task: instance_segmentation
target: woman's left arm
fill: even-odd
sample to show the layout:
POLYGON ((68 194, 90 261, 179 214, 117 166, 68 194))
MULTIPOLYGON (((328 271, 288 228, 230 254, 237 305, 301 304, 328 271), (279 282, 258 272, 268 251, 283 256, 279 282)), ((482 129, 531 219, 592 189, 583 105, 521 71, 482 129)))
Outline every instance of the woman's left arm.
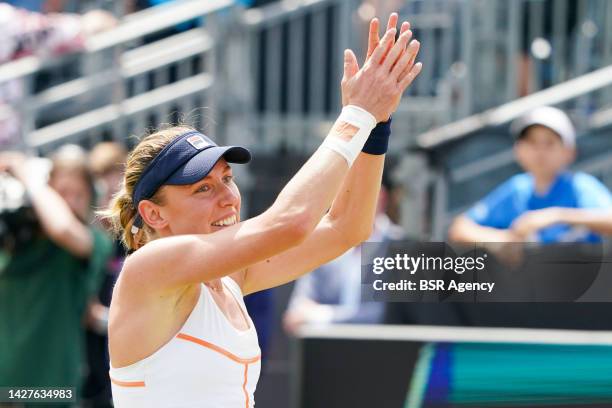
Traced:
MULTIPOLYGON (((354 163, 330 209, 314 230, 302 244, 278 255, 253 265, 244 270, 231 275, 233 279, 237 281, 245 295, 284 284, 292 281, 341 255, 348 250, 369 238, 373 227, 385 158, 385 154, 370 154, 362 152, 354 163)), ((407 61, 406 68, 398 78, 399 82, 403 82, 407 88, 421 70, 421 63, 414 65, 420 44, 416 41, 412 41, 404 52, 398 57, 398 61, 407 61)), ((370 25, 367 59, 379 44, 378 27, 378 19, 373 19, 370 25)), ((345 66, 345 76, 343 80, 343 104, 345 104, 345 92, 344 85, 359 69, 356 59, 353 58, 352 66, 345 66)), ((396 26, 398 19, 397 13, 393 13, 388 19, 387 30, 396 26)), ((409 23, 405 22, 401 25, 400 35, 410 29, 409 23)), ((399 103, 399 97, 395 102, 395 108, 399 103)))

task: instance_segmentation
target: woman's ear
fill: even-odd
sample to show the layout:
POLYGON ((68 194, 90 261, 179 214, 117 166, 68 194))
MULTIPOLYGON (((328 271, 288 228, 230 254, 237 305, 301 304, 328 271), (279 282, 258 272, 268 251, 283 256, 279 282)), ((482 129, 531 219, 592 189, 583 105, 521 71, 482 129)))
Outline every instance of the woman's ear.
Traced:
POLYGON ((158 204, 148 200, 142 200, 138 205, 138 210, 144 222, 152 228, 156 230, 159 230, 164 228, 168 225, 168 221, 164 219, 162 215, 158 204))

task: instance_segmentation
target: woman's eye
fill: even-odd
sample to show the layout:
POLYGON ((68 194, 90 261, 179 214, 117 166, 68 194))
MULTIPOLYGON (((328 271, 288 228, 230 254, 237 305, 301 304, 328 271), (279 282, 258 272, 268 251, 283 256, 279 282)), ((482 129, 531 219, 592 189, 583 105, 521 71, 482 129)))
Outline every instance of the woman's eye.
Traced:
POLYGON ((205 184, 201 186, 197 189, 197 192, 206 192, 210 190, 210 186, 206 184, 205 184))
POLYGON ((229 183, 233 180, 233 176, 231 175, 226 176, 224 178, 224 182, 229 183))

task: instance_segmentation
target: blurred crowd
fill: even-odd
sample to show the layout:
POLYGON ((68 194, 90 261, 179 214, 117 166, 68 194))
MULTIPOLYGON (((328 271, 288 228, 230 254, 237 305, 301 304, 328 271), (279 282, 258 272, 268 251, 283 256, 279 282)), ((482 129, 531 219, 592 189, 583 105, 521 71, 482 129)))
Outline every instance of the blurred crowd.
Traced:
MULTIPOLYGON (((87 151, 77 145, 65 145, 45 160, 29 158, 16 150, 0 152, 0 231, 2 235, 0 251, 0 386, 58 386, 75 387, 87 407, 111 407, 106 330, 112 289, 127 254, 119 241, 107 234, 107 221, 95 211, 105 209, 120 185, 128 152, 122 143, 104 142, 87 151)), ((454 221, 448 233, 449 240, 459 242, 538 242, 544 244, 564 242, 599 242, 612 231, 612 196, 606 187, 593 176, 569 170, 576 156, 576 130, 565 113, 555 108, 543 107, 529 112, 514 123, 511 130, 516 161, 525 171, 500 185, 454 221)), ((118 22, 108 11, 93 10, 81 15, 64 12, 75 5, 66 0, 14 0, 0 4, 0 64, 35 53, 55 55, 80 49, 88 36, 113 28, 118 22)), ((306 324, 361 323, 381 323, 389 320, 384 303, 361 300, 361 248, 357 247, 297 281, 282 320, 282 326, 288 335, 295 335, 306 324)), ((387 172, 383 180, 374 231, 369 240, 383 251, 390 242, 405 239, 398 217, 400 202, 399 184, 387 172)), ((248 298, 246 302, 256 326, 265 358, 274 319, 270 295, 266 293, 248 298)), ((18 148, 19 117, 14 113, 0 115, 0 146, 18 148)), ((21 97, 20 83, 0 84, 0 108, 11 111, 11 105, 21 97)), ((388 13, 377 1, 364 2, 359 12, 365 21, 375 9, 379 15, 388 13)), ((126 12, 132 12, 167 1, 132 1, 127 3, 126 12)), ((265 1, 241 1, 247 6, 262 5, 265 1)), ((396 2, 388 2, 389 9, 396 9, 396 2)))
POLYGON ((88 153, 77 145, 65 145, 51 156, 49 166, 36 165, 43 159, 29 159, 16 151, 0 153, 0 170, 20 182, 22 205, 12 212, 4 208, 2 221, 6 229, 3 234, 13 235, 12 239, 4 239, 2 251, 5 261, 0 276, 0 310, 2 325, 0 329, 0 382, 5 386, 58 386, 73 387, 88 400, 105 402, 94 406, 110 406, 110 389, 106 373, 108 365, 106 338, 107 312, 113 284, 121 268, 124 252, 119 243, 114 242, 104 231, 104 220, 95 221, 94 210, 106 206, 110 197, 118 187, 126 154, 124 147, 114 143, 102 143, 88 153), (24 225, 18 222, 29 215, 18 217, 17 224, 10 222, 25 208, 30 209, 33 221, 28 226, 27 239, 19 238, 24 225))

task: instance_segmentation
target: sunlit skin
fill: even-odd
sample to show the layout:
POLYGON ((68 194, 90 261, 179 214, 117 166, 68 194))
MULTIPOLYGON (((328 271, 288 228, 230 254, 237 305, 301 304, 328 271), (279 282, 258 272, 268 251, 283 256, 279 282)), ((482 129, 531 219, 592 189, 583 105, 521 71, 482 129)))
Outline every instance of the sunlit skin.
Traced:
POLYGON ((75 177, 74 174, 68 171, 56 171, 53 176, 49 181, 49 185, 61 196, 68 205, 72 211, 79 219, 83 221, 87 219, 92 198, 91 196, 91 192, 87 183, 82 177, 75 177))
MULTIPOLYGON (((138 205, 147 222, 156 230, 157 237, 166 237, 187 234, 207 234, 218 231, 226 226, 212 225, 231 216, 236 216, 236 223, 240 222, 241 195, 234 181, 231 167, 224 159, 220 159, 206 177, 199 181, 190 185, 165 185, 160 188, 162 204, 156 204, 148 200, 144 200, 138 205)), ((220 280, 210 281, 211 286, 219 287, 220 280)))
POLYGON ((536 185, 536 190, 540 193, 546 193, 551 184, 555 179, 557 175, 571 164, 575 157, 575 149, 564 145, 559 135, 548 128, 543 126, 536 125, 527 129, 525 134, 515 143, 515 153, 517 161, 525 171, 531 173, 534 177, 536 185))

